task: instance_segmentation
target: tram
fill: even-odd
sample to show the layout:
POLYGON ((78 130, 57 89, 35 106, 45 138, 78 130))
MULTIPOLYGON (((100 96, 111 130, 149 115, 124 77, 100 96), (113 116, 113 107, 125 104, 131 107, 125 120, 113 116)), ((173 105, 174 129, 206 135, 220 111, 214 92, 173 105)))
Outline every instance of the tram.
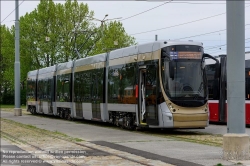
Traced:
MULTIPOLYGON (((209 103, 210 117, 209 121, 212 122, 226 123, 227 121, 227 78, 226 74, 227 66, 226 64, 227 60, 227 56, 225 55, 221 55, 215 58, 219 60, 220 65, 219 72, 220 74, 218 78, 214 78, 215 69, 215 65, 214 62, 209 59, 205 60, 206 62, 206 72, 208 80, 209 96, 209 103)), ((246 125, 250 125, 250 52, 246 52, 245 55, 245 107, 246 115, 245 117, 246 125)))
POLYGON ((62 63, 52 66, 28 72, 27 77, 27 110, 34 114, 45 114, 58 116, 68 119, 82 119, 105 122, 109 122, 127 128, 139 127, 158 128, 203 128, 208 126, 209 121, 208 98, 208 90, 205 66, 205 58, 212 58, 218 66, 219 64, 217 59, 203 52, 203 47, 201 42, 186 41, 172 41, 159 41, 127 47, 73 61, 62 63))

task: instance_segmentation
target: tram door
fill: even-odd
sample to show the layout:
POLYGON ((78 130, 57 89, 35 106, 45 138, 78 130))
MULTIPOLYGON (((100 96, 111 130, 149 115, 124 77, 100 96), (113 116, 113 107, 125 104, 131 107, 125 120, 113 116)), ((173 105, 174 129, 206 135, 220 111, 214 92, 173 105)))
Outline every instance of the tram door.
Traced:
POLYGON ((92 105, 92 115, 93 119, 99 119, 97 120, 101 119, 100 104, 102 101, 101 93, 102 94, 100 87, 102 86, 98 84, 100 84, 100 79, 101 79, 97 73, 93 73, 92 76, 92 97, 91 95, 92 99, 91 101, 92 105))
POLYGON ((139 80, 139 114, 138 112, 139 118, 138 117, 140 124, 145 125, 157 125, 159 124, 158 120, 158 116, 157 97, 157 72, 156 74, 157 67, 154 66, 156 65, 150 65, 148 66, 140 69, 139 80))

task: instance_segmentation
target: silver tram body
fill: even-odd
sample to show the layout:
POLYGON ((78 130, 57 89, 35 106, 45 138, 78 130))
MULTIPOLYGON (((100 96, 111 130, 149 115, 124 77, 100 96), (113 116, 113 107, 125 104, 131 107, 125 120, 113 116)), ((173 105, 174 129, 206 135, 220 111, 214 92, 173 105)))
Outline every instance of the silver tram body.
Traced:
POLYGON ((208 126, 209 112, 207 102, 207 88, 206 77, 204 73, 204 64, 202 43, 189 41, 185 42, 175 41, 157 41, 151 43, 143 44, 115 50, 110 52, 76 60, 71 62, 61 63, 54 66, 29 72, 27 77, 28 81, 27 88, 27 110, 33 113, 52 114, 67 119, 71 118, 92 120, 106 122, 110 122, 128 128, 135 126, 154 128, 202 128, 208 126), (180 85, 180 80, 184 80, 184 84, 180 85))

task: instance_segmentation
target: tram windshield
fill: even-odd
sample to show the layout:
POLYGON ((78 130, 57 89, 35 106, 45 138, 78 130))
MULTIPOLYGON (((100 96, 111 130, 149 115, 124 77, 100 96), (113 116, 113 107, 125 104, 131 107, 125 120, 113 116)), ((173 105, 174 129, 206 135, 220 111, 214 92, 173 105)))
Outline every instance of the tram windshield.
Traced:
POLYGON ((172 45, 170 48, 164 49, 163 47, 162 54, 162 80, 165 92, 171 101, 176 104, 182 106, 196 106, 196 107, 204 105, 207 99, 207 84, 205 72, 202 62, 202 47, 198 46, 188 46, 190 50, 185 51, 185 46, 175 46, 173 51, 172 45))

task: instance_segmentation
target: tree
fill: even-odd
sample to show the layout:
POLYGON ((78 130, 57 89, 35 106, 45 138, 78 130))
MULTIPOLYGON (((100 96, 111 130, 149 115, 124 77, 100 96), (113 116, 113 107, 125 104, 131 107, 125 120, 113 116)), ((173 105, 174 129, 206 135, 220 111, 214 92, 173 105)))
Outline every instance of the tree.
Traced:
POLYGON ((101 38, 96 42, 95 47, 95 48, 88 54, 93 55, 105 52, 109 50, 121 48, 137 44, 135 42, 135 38, 130 36, 126 33, 124 28, 121 22, 113 21, 115 22, 110 22, 99 27, 98 35, 97 38, 101 38), (116 41, 118 42, 118 45, 114 45, 115 40, 116 41))
POLYGON ((10 91, 13 90, 14 84, 14 82, 12 81, 14 77, 14 62, 15 58, 14 41, 14 33, 13 28, 11 29, 3 25, 2 27, 1 25, 1 50, 0 54, 1 62, 1 69, 0 73, 1 81, 1 88, 7 88, 9 92, 10 91))
POLYGON ((135 44, 135 39, 127 35, 121 23, 119 22, 110 22, 100 27, 96 27, 96 25, 91 22, 91 17, 94 17, 94 12, 89 10, 88 5, 83 3, 78 4, 77 0, 72 1, 68 0, 63 4, 56 4, 51 0, 42 0, 35 10, 30 13, 28 13, 20 19, 21 30, 21 52, 24 61, 28 62, 30 69, 34 69, 51 66, 55 64, 72 60, 83 57, 97 54, 102 52, 106 52, 105 48, 114 48, 114 41, 118 40, 118 44, 117 48, 125 47, 130 45, 135 44), (44 40, 49 36, 49 41, 44 40), (76 53, 76 49, 80 56, 76 53))
POLYGON ((82 49, 78 49, 88 40, 92 40, 88 38, 91 33, 96 29, 93 23, 90 22, 89 18, 94 16, 93 15, 93 11, 89 11, 88 5, 83 3, 77 4, 79 3, 75 0, 72 3, 71 0, 67 0, 64 5, 58 4, 57 18, 58 18, 57 23, 60 27, 60 33, 59 37, 61 38, 61 42, 59 42, 59 45, 61 45, 62 50, 58 53, 61 55, 59 56, 63 58, 62 61, 67 61, 72 60, 77 58, 77 55, 75 51, 77 49, 82 56, 80 57, 83 57, 85 53, 85 47, 91 44, 91 42, 87 42, 82 49))
POLYGON ((11 95, 13 97, 12 100, 14 99, 13 95, 14 85, 14 59, 15 55, 14 48, 14 31, 4 25, 0 27, 1 36, 0 49, 0 79, 0 94, 1 98, 0 99, 1 101, 5 101, 11 99, 11 95))
MULTIPOLYGON (((93 16, 93 12, 89 11, 87 4, 78 4, 77 0, 73 1, 68 0, 63 4, 56 4, 51 0, 42 0, 36 9, 30 13, 28 13, 23 17, 21 17, 20 21, 22 32, 21 36, 23 40, 21 42, 25 48, 29 48, 23 51, 23 54, 31 54, 32 63, 34 64, 35 68, 47 67, 62 62, 64 62, 75 59, 77 55, 74 50, 79 46, 81 42, 86 40, 86 35, 79 33, 82 28, 88 31, 95 29, 94 24, 87 19, 87 15, 91 17, 93 16), (48 37, 50 41, 45 41, 46 37, 48 37)), ((78 50, 83 54, 84 50, 78 50)))

